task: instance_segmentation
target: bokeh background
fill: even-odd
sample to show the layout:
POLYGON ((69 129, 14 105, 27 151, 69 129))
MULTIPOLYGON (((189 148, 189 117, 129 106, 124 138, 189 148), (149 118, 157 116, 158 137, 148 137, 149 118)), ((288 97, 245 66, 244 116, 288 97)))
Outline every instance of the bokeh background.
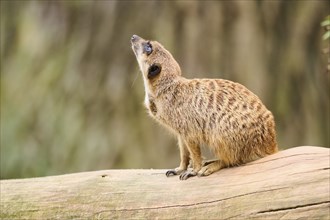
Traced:
POLYGON ((301 145, 315 145, 329 147, 329 65, 328 61, 329 41, 321 39, 325 31, 320 25, 330 11, 328 1, 315 0, 297 1, 154 1, 32 1, 1 1, 1 179, 43 176, 93 170, 123 168, 173 168, 179 164, 179 155, 175 138, 148 116, 143 106, 144 93, 143 82, 130 43, 130 37, 134 34, 161 42, 174 56, 181 66, 184 75, 189 78, 202 77, 230 79, 243 84, 258 95, 275 115, 279 146, 284 149, 301 145))

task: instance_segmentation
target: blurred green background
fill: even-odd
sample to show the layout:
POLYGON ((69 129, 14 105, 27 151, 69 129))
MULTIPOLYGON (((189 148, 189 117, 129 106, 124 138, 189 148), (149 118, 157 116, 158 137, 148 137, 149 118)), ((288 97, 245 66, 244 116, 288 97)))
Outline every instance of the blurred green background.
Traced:
POLYGON ((316 145, 329 147, 329 66, 326 53, 329 49, 329 42, 321 39, 325 31, 320 24, 329 12, 328 1, 309 0, 305 1, 107 1, 17 1, 1 1, 1 179, 52 175, 92 170, 122 168, 173 168, 179 164, 179 154, 175 138, 148 116, 143 106, 144 92, 143 83, 134 54, 131 49, 130 38, 132 34, 161 42, 174 56, 181 66, 184 75, 189 78, 198 77, 223 78, 233 80, 243 84, 258 95, 275 116, 280 149, 303 145, 316 145))

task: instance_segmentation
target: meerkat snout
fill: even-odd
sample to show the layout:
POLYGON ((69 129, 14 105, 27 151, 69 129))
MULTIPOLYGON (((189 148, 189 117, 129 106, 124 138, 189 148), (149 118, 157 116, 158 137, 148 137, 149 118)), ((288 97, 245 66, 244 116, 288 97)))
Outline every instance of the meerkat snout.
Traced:
POLYGON ((136 57, 143 76, 145 91, 145 105, 150 115, 177 136, 180 150, 181 160, 179 167, 168 171, 166 175, 179 175, 182 180, 198 175, 207 176, 225 167, 240 165, 277 152, 277 145, 274 118, 272 114, 263 104, 260 99, 243 85, 225 79, 187 79, 181 76, 181 70, 179 65, 170 53, 157 41, 146 40, 134 34, 131 38, 132 48, 136 57), (200 147, 203 143, 209 146, 217 159, 203 165, 200 147), (188 169, 190 159, 193 166, 192 170, 188 169))
POLYGON ((140 37, 134 34, 131 38, 131 41, 134 41, 140 37))
POLYGON ((133 35, 131 38, 132 48, 136 55, 137 56, 142 56, 140 55, 144 54, 148 56, 153 52, 152 46, 150 42, 151 41, 147 41, 140 37, 136 35, 133 35))

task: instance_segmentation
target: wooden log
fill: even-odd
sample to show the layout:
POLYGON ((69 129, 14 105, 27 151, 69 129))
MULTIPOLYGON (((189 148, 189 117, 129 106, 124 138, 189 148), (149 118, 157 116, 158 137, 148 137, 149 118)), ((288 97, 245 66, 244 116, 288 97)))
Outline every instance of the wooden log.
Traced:
POLYGON ((207 177, 195 177, 181 182, 177 176, 167 178, 164 170, 107 170, 27 179, 1 180, 1 218, 6 219, 111 219, 115 218, 128 219, 247 219, 330 219, 330 172, 329 149, 317 147, 298 147, 283 151, 240 167, 227 168, 207 177))

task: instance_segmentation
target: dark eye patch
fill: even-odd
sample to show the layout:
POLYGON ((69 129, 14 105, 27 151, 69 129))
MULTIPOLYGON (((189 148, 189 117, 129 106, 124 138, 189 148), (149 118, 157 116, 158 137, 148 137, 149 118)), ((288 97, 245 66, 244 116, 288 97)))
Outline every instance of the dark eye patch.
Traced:
POLYGON ((148 72, 148 79, 151 79, 158 75, 161 71, 161 65, 156 63, 154 64, 153 64, 149 67, 148 72))
POLYGON ((143 52, 147 54, 148 55, 150 55, 153 51, 152 46, 150 42, 146 42, 148 43, 144 43, 143 46, 143 52))

